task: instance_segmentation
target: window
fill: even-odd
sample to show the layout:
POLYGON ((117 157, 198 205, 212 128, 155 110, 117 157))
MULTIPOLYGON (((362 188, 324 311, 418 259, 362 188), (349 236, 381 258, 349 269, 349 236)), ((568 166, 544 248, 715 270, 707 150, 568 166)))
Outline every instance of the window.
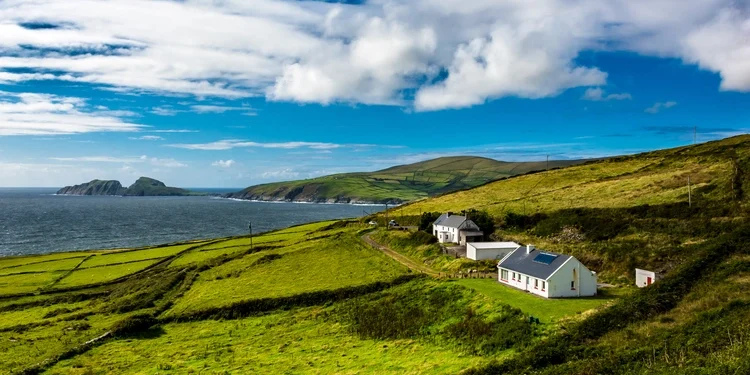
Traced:
POLYGON ((512 279, 515 280, 516 278, 516 274, 514 271, 512 274, 512 279))
POLYGON ((508 277, 508 270, 503 269, 502 271, 501 269, 501 280, 507 281, 508 277))
POLYGON ((540 280, 536 279, 535 280, 534 288, 537 289, 538 289, 538 285, 539 281, 540 280))
POLYGON ((542 291, 544 291, 546 286, 546 285, 545 281, 542 281, 542 291))
POLYGON ((575 290, 575 281, 571 281, 571 290, 575 290))

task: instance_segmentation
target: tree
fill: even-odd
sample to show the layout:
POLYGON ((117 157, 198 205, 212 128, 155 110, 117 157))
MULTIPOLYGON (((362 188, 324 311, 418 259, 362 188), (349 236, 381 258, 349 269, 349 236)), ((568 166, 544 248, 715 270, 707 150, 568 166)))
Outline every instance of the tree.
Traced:
POLYGON ((434 222, 442 215, 438 212, 423 212, 421 215, 419 225, 419 230, 426 231, 424 232, 432 233, 431 227, 434 222))
POLYGON ((493 217, 487 212, 474 209, 470 209, 463 212, 464 215, 469 219, 473 221, 478 226, 484 234, 484 238, 489 238, 490 235, 494 233, 495 229, 495 222, 493 217))

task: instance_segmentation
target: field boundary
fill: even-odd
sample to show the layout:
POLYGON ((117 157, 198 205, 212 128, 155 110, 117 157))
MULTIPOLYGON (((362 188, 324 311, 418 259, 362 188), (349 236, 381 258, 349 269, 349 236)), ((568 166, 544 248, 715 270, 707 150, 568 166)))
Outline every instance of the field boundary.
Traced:
POLYGON ((440 277, 441 273, 433 270, 393 250, 388 247, 377 242, 371 238, 370 233, 366 233, 360 238, 366 243, 372 247, 382 252, 393 259, 412 270, 421 273, 426 274, 432 277, 440 277))

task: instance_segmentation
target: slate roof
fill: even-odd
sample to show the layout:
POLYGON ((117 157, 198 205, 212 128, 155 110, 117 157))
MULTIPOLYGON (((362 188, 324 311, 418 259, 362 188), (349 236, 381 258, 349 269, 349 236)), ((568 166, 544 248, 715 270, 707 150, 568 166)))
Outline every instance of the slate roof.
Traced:
POLYGON ((434 225, 442 225, 448 227, 462 229, 460 228, 474 229, 479 230, 479 228, 473 221, 469 220, 464 216, 443 214, 434 222, 434 225))
MULTIPOLYGON (((517 272, 537 278, 546 280, 564 263, 572 256, 534 249, 528 254, 526 253, 527 249, 524 245, 511 253, 499 263, 498 267, 504 268, 513 271, 517 272), (534 260, 539 254, 545 254, 555 256, 554 260, 548 264, 534 260)), ((548 259, 551 257, 542 257, 548 259)))

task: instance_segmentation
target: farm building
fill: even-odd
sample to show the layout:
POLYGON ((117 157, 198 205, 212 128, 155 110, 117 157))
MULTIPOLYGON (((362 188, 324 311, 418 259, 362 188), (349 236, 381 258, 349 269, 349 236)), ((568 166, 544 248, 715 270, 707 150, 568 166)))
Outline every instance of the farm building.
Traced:
POLYGON ((467 243, 467 258, 474 260, 499 260, 505 257, 507 254, 520 247, 520 245, 514 242, 474 242, 470 243, 467 243))
POLYGON ((498 264, 498 276, 501 283, 547 298, 562 297, 574 297, 593 296, 597 294, 597 274, 587 268, 574 257, 566 255, 538 250, 531 245, 519 248, 506 255, 498 264))
POLYGON ((654 272, 640 269, 636 268, 635 273, 636 285, 641 288, 651 285, 654 282, 661 278, 661 275, 654 272))
POLYGON ((437 238, 440 243, 455 243, 461 245, 465 245, 471 241, 481 241, 484 235, 480 228, 475 223, 464 216, 455 215, 447 213, 440 216, 433 224, 433 233, 437 238))

